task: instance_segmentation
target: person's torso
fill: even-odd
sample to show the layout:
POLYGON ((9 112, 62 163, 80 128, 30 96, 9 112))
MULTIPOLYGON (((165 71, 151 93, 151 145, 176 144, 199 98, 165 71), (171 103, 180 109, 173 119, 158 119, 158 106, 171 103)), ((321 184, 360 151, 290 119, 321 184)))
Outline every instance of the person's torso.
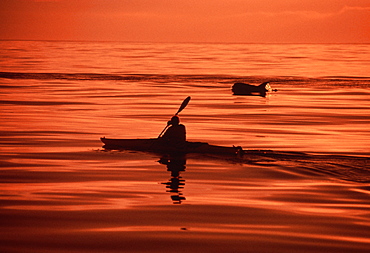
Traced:
POLYGON ((172 126, 168 129, 163 137, 164 137, 166 141, 167 141, 171 144, 175 145, 180 144, 182 144, 186 142, 186 133, 185 126, 181 124, 180 125, 172 126))

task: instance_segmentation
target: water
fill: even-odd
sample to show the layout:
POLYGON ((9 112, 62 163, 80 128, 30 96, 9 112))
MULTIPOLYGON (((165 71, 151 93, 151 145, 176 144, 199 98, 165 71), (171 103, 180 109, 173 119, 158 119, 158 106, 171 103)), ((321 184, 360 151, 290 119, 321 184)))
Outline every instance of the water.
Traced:
POLYGON ((0 153, 1 231, 0 248, 2 252, 93 252, 141 252, 149 249, 154 252, 178 251, 243 252, 247 251, 264 252, 311 251, 328 252, 367 252, 370 248, 368 236, 370 225, 369 215, 370 173, 369 169, 370 119, 370 44, 160 44, 150 43, 1 41, 0 45, 1 131, 0 153), (180 116, 186 126, 188 140, 227 146, 238 145, 247 150, 272 150, 263 155, 251 155, 241 158, 224 158, 211 155, 188 155, 184 157, 161 157, 155 154, 127 151, 105 151, 99 139, 103 136, 115 138, 155 138, 188 95, 193 98, 180 116), (233 96, 230 88, 234 82, 260 83, 268 80, 276 91, 265 96, 233 96), (176 165, 177 171, 165 164, 168 159, 176 165))

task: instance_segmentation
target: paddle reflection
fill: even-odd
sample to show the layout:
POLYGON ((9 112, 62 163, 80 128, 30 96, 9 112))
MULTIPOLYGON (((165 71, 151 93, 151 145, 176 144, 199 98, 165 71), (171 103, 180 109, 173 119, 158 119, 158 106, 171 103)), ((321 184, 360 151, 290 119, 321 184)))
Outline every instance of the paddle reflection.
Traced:
POLYGON ((167 171, 171 171, 171 177, 167 182, 163 183, 162 184, 166 185, 167 191, 171 193, 171 198, 173 202, 173 204, 181 204, 183 200, 187 200, 186 199, 183 195, 182 190, 180 190, 184 188, 185 182, 180 175, 186 168, 186 159, 185 155, 181 154, 177 155, 171 155, 162 157, 158 162, 167 166, 167 171))

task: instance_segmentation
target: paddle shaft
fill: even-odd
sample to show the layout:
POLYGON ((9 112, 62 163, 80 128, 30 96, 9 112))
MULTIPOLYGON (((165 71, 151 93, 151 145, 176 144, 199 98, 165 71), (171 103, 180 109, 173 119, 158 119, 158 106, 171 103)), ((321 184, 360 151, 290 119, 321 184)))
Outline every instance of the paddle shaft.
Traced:
POLYGON ((169 126, 168 124, 162 131, 159 135, 158 138, 160 138, 165 131, 169 126))
MULTIPOLYGON (((191 98, 189 95, 182 103, 175 115, 175 116, 179 114, 187 105, 189 102, 191 98)), ((165 131, 169 126, 168 123, 166 126, 159 135, 158 138, 160 138, 165 131)))

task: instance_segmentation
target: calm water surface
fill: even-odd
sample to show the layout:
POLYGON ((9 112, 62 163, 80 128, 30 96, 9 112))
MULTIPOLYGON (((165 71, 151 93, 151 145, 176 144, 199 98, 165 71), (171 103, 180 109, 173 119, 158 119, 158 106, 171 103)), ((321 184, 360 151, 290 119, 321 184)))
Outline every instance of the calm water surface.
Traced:
POLYGON ((2 252, 167 252, 175 250, 179 252, 297 252, 368 252, 370 224, 370 173, 369 169, 370 123, 370 45, 329 45, 181 44, 4 41, 0 43, 1 132, 0 153, 1 157, 0 206, 1 231, 0 248, 2 252), (226 146, 238 145, 247 150, 271 150, 266 153, 239 158, 192 154, 185 157, 174 157, 130 151, 105 151, 98 139, 103 136, 118 138, 156 138, 186 96, 193 97, 186 109, 179 115, 186 126, 188 139, 226 146), (230 88, 234 82, 260 83, 268 80, 276 91, 265 96, 233 96, 230 88))

